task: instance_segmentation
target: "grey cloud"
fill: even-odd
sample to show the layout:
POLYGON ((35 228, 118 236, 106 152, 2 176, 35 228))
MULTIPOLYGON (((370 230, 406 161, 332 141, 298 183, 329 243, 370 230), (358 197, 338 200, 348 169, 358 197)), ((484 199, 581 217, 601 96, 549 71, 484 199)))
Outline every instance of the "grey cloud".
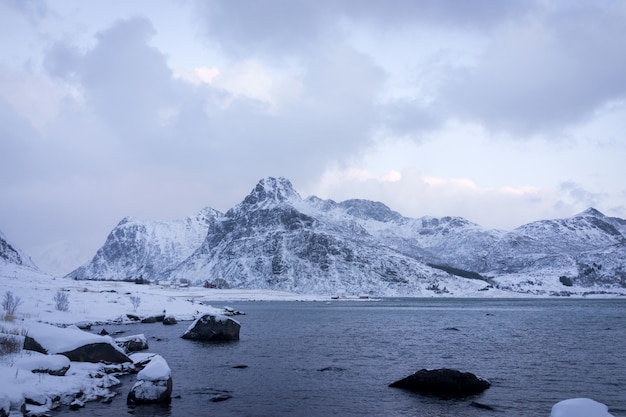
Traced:
POLYGON ((385 79, 385 74, 369 57, 343 45, 336 45, 308 59, 301 95, 287 105, 269 111, 267 104, 246 98, 235 97, 207 85, 198 86, 174 78, 163 54, 148 43, 154 30, 148 20, 137 18, 118 22, 110 28, 100 33, 94 48, 78 55, 71 45, 58 44, 49 51, 45 66, 50 73, 75 83, 83 93, 87 105, 117 137, 126 161, 137 169, 155 169, 163 166, 189 177, 225 175, 249 176, 249 184, 268 174, 285 175, 296 181, 314 176, 324 170, 329 161, 337 160, 368 144, 371 128, 376 122, 374 99, 385 79), (163 112, 170 112, 170 119, 162 120, 163 112))
POLYGON ((520 20, 499 30, 495 39, 474 67, 452 70, 452 81, 442 89, 438 104, 452 113, 471 120, 478 120, 488 127, 528 134, 574 124, 583 121, 608 102, 626 97, 626 55, 622 53, 623 41, 626 37, 626 10, 610 3, 585 3, 585 7, 565 4, 545 15, 520 20), (604 9, 600 4, 609 4, 604 9))
POLYGON ((570 197, 576 205, 583 208, 594 207, 598 206, 605 196, 599 193, 595 193, 588 190, 582 185, 572 181, 567 181, 560 184, 559 188, 561 192, 570 197))
POLYGON ((444 26, 450 28, 467 28, 482 30, 512 16, 518 16, 532 9, 536 2, 518 0, 502 2, 489 2, 481 0, 469 0, 460 2, 451 0, 398 0, 391 3, 374 0, 337 0, 330 3, 310 0, 272 0, 260 2, 253 0, 237 1, 196 1, 197 15, 206 36, 214 42, 222 46, 226 54, 257 54, 262 53, 307 55, 306 51, 322 38, 340 39, 342 20, 360 24, 372 24, 383 30, 396 29, 400 26, 423 25, 444 26))

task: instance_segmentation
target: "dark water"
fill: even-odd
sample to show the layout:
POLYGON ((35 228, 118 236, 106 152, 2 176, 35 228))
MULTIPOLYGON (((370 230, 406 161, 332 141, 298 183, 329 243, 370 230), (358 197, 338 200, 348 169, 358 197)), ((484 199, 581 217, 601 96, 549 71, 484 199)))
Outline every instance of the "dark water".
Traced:
POLYGON ((568 300, 385 299, 381 301, 347 302, 255 302, 230 304, 248 315, 235 317, 242 325, 240 342, 210 344, 181 340, 180 336, 190 323, 167 326, 159 324, 125 326, 126 334, 144 333, 149 340, 150 351, 163 355, 173 370, 174 398, 168 407, 151 406, 127 407, 124 401, 135 376, 125 378, 118 397, 110 404, 91 403, 83 410, 64 414, 104 416, 132 414, 138 416, 447 416, 549 416, 552 405, 566 398, 587 397, 608 405, 615 417, 626 416, 626 300, 568 300), (441 367, 455 368, 488 378, 493 386, 481 395, 469 399, 450 401, 427 397, 388 387, 390 383, 419 369, 441 367), (472 401, 491 406, 495 410, 485 410, 471 405, 472 401))

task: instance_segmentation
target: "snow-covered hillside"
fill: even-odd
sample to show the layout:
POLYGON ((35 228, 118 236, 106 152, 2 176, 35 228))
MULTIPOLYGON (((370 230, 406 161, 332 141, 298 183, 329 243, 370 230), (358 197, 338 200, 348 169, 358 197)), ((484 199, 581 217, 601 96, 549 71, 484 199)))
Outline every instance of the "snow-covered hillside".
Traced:
POLYGON ((105 243, 98 251, 92 260, 69 274, 68 278, 79 279, 112 280, 155 280, 162 279, 164 272, 170 270, 193 253, 204 240, 210 224, 222 214, 212 209, 206 208, 196 215, 179 220, 169 222, 161 221, 142 221, 128 217, 123 219, 113 230, 109 235, 105 243))
POLYGON ((113 231, 94 259, 68 276, 83 279, 171 279, 223 288, 250 288, 287 290, 302 293, 333 294, 414 295, 486 293, 502 290, 538 294, 626 291, 626 220, 605 216, 594 208, 569 218, 534 222, 510 231, 488 229, 458 217, 424 217, 416 219, 405 217, 379 202, 356 200, 336 202, 315 197, 302 198, 287 179, 270 177, 260 181, 243 201, 223 214, 208 209, 194 221, 163 223, 123 220, 113 231))
POLYGON ((29 256, 25 255, 22 251, 8 241, 4 234, 0 230, 0 262, 4 262, 13 264, 20 265, 31 268, 36 269, 35 265, 32 261, 29 256))

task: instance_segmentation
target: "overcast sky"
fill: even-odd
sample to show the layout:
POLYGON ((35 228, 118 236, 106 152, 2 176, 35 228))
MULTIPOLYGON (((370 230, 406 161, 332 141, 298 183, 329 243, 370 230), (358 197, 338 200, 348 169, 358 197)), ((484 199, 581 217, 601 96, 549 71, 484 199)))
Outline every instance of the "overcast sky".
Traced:
POLYGON ((91 258, 113 228, 125 215, 148 220, 172 220, 195 214, 206 206, 225 211, 242 200, 262 177, 286 176, 303 197, 314 195, 339 201, 351 198, 378 200, 408 217, 455 215, 488 227, 510 229, 534 220, 571 216, 592 206, 608 215, 626 217, 626 2, 606 0, 522 0, 498 1, 472 0, 236 0, 0 0, 0 230, 46 271, 64 275, 91 258))

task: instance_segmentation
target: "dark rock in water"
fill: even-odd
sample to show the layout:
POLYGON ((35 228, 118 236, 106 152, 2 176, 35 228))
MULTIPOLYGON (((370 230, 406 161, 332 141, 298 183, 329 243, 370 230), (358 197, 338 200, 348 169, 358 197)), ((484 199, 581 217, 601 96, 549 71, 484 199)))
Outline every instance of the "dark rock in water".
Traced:
POLYGON ((461 330, 455 327, 446 327, 448 328, 444 328, 444 330, 453 331, 459 331, 461 330))
POLYGON ((156 316, 150 316, 143 318, 141 321, 141 323, 155 323, 158 321, 156 316))
POLYGON ((486 380, 468 372, 462 372, 455 369, 440 369, 430 370, 422 369, 407 377, 397 381, 389 385, 391 387, 403 388, 415 392, 439 396, 445 398, 456 398, 479 394, 490 387, 490 383, 486 380))
POLYGON ((485 404, 480 403, 478 402, 472 401, 470 404, 470 406, 481 409, 484 409, 493 411, 495 410, 492 406, 485 404))
POLYGON ((248 365, 243 365, 244 364, 240 365, 236 365, 231 368, 235 369, 244 369, 248 368, 248 365))
POLYGON ((207 314, 204 315, 194 321, 194 322, 182 336, 183 339, 197 340, 202 341, 232 341, 239 340, 240 324, 236 321, 226 316, 207 314))
POLYGON ((232 398, 232 396, 228 394, 218 394, 211 398, 210 401, 215 402, 220 402, 225 401, 231 398, 232 398))
POLYGON ((338 371, 345 371, 345 369, 340 367, 328 366, 330 367, 326 367, 318 369, 319 372, 338 371))
POLYGON ((108 330, 107 332, 106 329, 103 328, 98 334, 104 336, 109 335, 109 334, 108 330))
POLYGON ((176 318, 172 315, 168 315, 167 317, 166 315, 162 321, 164 326, 165 325, 172 325, 177 324, 177 322, 176 318))
POLYGON ((150 356, 148 364, 137 374, 137 380, 131 389, 127 397, 127 404, 131 405, 138 404, 163 403, 170 403, 173 384, 171 376, 171 371, 167 363, 163 357, 159 355, 150 356))
POLYGON ((115 363, 132 362, 132 360, 110 343, 94 343, 81 346, 71 351, 63 352, 58 352, 67 357, 72 361, 79 362, 87 362, 96 363, 100 362, 115 363))
POLYGON ((75 323, 75 326, 82 330, 91 330, 92 324, 91 322, 81 321, 83 322, 79 322, 75 323))
POLYGON ((139 321, 141 320, 139 316, 131 314, 128 314, 126 315, 129 320, 134 321, 139 321))
POLYGON ((86 404, 82 401, 78 399, 74 399, 70 404, 69 406, 70 410, 78 410, 84 407, 85 405, 86 404))
POLYGON ((117 338, 114 340, 116 344, 126 352, 126 353, 135 352, 148 349, 149 348, 148 343, 144 334, 139 334, 117 338))

